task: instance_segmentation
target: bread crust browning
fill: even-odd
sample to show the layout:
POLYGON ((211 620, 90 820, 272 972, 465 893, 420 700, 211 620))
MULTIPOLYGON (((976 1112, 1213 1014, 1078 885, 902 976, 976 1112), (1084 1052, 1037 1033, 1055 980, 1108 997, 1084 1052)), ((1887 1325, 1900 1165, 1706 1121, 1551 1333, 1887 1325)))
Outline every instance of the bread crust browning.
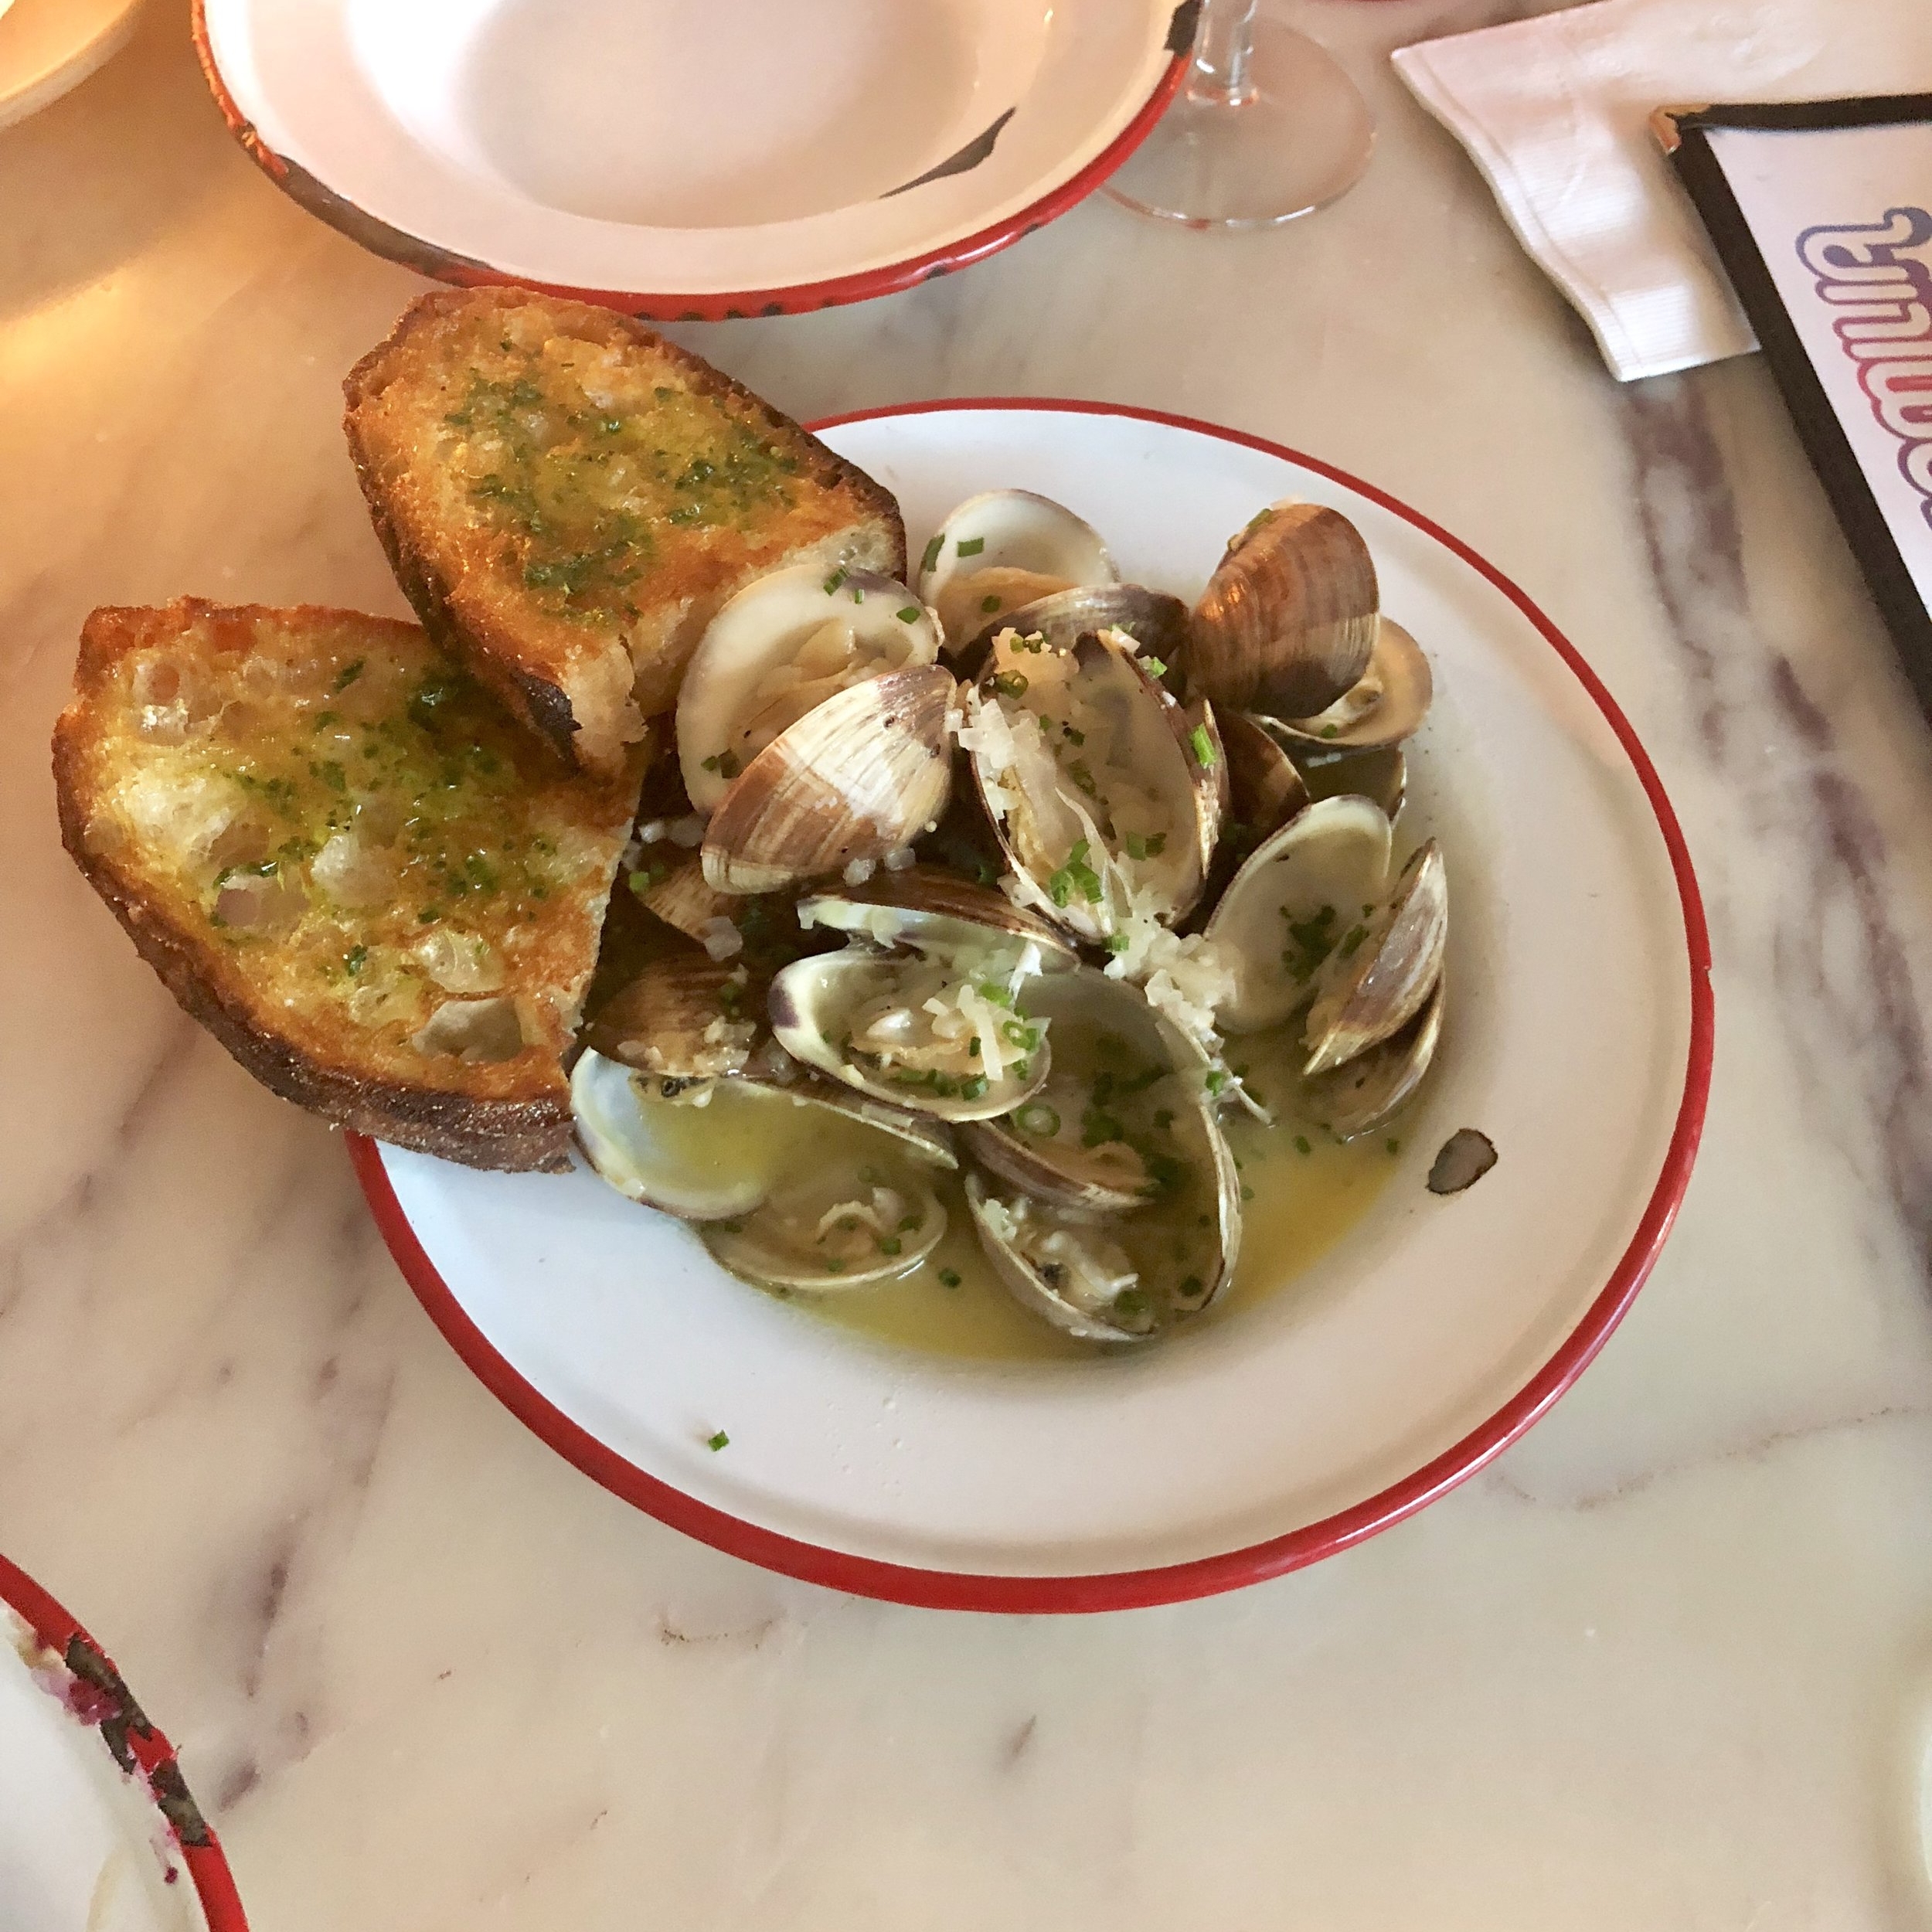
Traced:
MULTIPOLYGON (((398 581, 434 639, 463 661, 514 713, 568 757, 594 768, 607 768, 638 720, 671 708, 684 665, 709 615, 746 580, 791 562, 851 560, 903 577, 906 566, 903 527, 890 493, 748 389, 636 320, 611 311, 518 290, 437 290, 417 298, 386 339, 361 359, 345 381, 345 431, 376 532, 398 581), (675 372, 684 392, 709 400, 797 463, 796 478, 811 492, 814 513, 791 546, 761 541, 739 566, 699 570, 695 583, 671 577, 664 593, 640 585, 644 608, 628 642, 617 621, 567 624, 541 608, 505 570, 502 543, 493 546, 473 527, 452 529, 425 495, 406 454, 396 449, 396 424, 378 420, 390 389, 420 379, 429 395, 461 329, 500 334, 508 317, 536 315, 555 337, 597 345, 675 372), (841 519, 828 525, 829 509, 842 506, 841 519)), ((680 564, 705 562, 675 531, 660 524, 651 532, 680 564)), ((427 413, 415 429, 419 444, 437 426, 427 413)))
POLYGON ((497 1171, 569 1172, 573 1131, 566 1092, 522 1099, 480 1097, 378 1079, 349 1069, 325 1065, 294 1045, 262 1029, 206 975, 204 958, 195 940, 87 850, 70 779, 63 774, 63 743, 56 740, 55 767, 63 845, 128 933, 141 957, 155 971, 185 1013, 207 1029, 242 1066, 270 1090, 342 1128, 470 1166, 497 1171))
MULTIPOLYGON (((567 1171, 573 1133, 567 1086, 557 1049, 529 1044, 512 1060, 476 1063, 435 1056, 418 1077, 375 1034, 343 1017, 318 1026, 308 1014, 283 1029, 257 968, 230 956, 182 917, 172 879, 156 872, 152 853, 102 836, 104 802, 129 769, 116 741, 128 730, 125 691, 117 687, 122 660, 135 653, 179 646, 182 662, 206 666, 242 661, 261 626, 299 638, 325 627, 373 657, 386 648, 404 666, 429 657, 423 634, 413 625, 308 606, 285 610, 223 607, 186 598, 165 609, 101 609, 87 620, 77 664, 74 697, 54 728, 51 757, 63 846, 180 1005, 266 1087, 335 1124, 471 1166, 500 1170, 567 1171)), ((560 920, 590 920, 581 941, 563 925, 550 936, 546 973, 564 967, 554 947, 588 980, 609 883, 583 875, 584 887, 553 899, 560 920)), ((558 775, 544 782, 585 798, 579 821, 590 832, 604 823, 612 865, 635 798, 621 798, 624 784, 558 775)))

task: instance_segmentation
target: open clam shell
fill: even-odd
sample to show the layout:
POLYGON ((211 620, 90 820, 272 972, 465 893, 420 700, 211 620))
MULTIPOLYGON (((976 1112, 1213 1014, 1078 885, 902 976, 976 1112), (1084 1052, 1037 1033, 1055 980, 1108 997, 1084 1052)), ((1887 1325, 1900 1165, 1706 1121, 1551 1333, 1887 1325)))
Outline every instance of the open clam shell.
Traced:
POLYGON ((818 893, 799 901, 796 913, 801 927, 827 928, 885 948, 902 945, 929 952, 968 953, 1019 940, 1038 947, 1040 971, 1063 971, 1079 964, 1079 954, 1063 935, 1042 919, 1016 906, 1004 894, 940 868, 917 863, 901 871, 883 872, 863 886, 818 893))
POLYGON ((940 818, 951 792, 951 760, 946 723, 956 689, 950 673, 938 666, 919 666, 886 674, 839 692, 795 723, 764 750, 732 783, 709 820, 701 852, 705 877, 718 890, 740 894, 777 892, 859 862, 873 863, 910 843, 940 818))
POLYGON ((784 1090, 740 1079, 709 1082, 667 1093, 661 1082, 592 1051, 582 1055, 572 1073, 572 1100, 579 1142, 599 1175, 628 1197, 697 1224, 708 1248, 730 1270, 763 1285, 824 1290, 858 1287, 915 1267, 944 1236, 947 1218, 930 1182, 934 1169, 956 1164, 943 1131, 886 1109, 852 1105, 852 1097, 815 1080, 784 1090))
POLYGON ((1011 628, 1022 636, 1038 637, 1057 648, 1071 648, 1086 633, 1117 630, 1134 641, 1143 657, 1162 666, 1156 676, 1185 660, 1189 636, 1187 607, 1177 598, 1133 584, 1104 583, 1077 586, 991 615, 958 654, 960 668, 964 675, 976 675, 987 649, 1000 631, 1011 628))
POLYGON ((1444 1006, 1445 978, 1440 976, 1422 1009, 1397 1032, 1326 1073, 1303 1083, 1301 1105, 1308 1115, 1345 1141, 1370 1133, 1386 1124, 1412 1097, 1428 1071, 1440 1040, 1444 1006))
POLYGON ((1090 969, 1039 984, 1029 993, 1029 1010, 1049 1024, 1055 1049, 1054 1066, 1046 1083, 1012 1113, 962 1126, 961 1140, 968 1157, 998 1180, 1043 1202, 1083 1216, 1126 1213, 1156 1200, 1190 1129, 1174 1128, 1177 1115, 1204 1105, 1207 1067, 1196 1045, 1152 1009, 1137 990, 1090 969))
POLYGON ((599 1175, 628 1197, 691 1221, 723 1219, 750 1212, 763 1199, 774 1179, 768 1164, 719 1159, 719 1149, 759 1137, 747 1130, 748 1114, 764 1117, 774 1099, 764 1090, 730 1080, 688 1082, 658 1079, 592 1049, 580 1054, 570 1080, 577 1141, 599 1175))
POLYGON ((893 1279, 921 1264, 947 1232, 947 1216, 925 1170, 886 1147, 860 1163, 808 1158, 789 1179, 745 1216, 716 1221, 700 1230, 708 1250, 726 1269, 759 1286, 820 1293, 849 1291, 893 1279))
POLYGON ((1230 880, 1256 848, 1311 802, 1308 789, 1293 759, 1257 719, 1242 713, 1229 713, 1218 719, 1218 730, 1228 781, 1228 802, 1219 842, 1213 855, 1206 889, 1193 915, 1196 924, 1217 904, 1230 880))
POLYGON ((906 585, 881 575, 841 570, 828 575, 815 566, 784 569, 753 580, 723 605, 704 632, 680 685, 675 720, 679 767, 691 803, 701 813, 715 809, 735 777, 785 730, 835 692, 889 672, 936 662, 940 646, 939 620, 906 585))
POLYGON ((1386 617, 1380 619, 1370 660, 1361 678, 1325 709, 1307 717, 1271 716, 1267 726, 1284 745, 1316 751, 1366 753, 1389 750, 1415 733, 1426 718, 1433 696, 1433 676, 1427 658, 1408 631, 1386 617))
POLYGON ((1379 590, 1372 559, 1359 534, 1345 515, 1323 506, 1289 500, 1264 509, 1230 544, 1195 608, 1186 667, 1189 686, 1222 709, 1259 712, 1274 717, 1306 718, 1322 711, 1356 684, 1369 666, 1377 632, 1379 590))
POLYGON ((1045 1031, 1027 1014, 1025 991, 1042 960, 1037 945, 1016 940, 983 948, 972 958, 930 957, 913 951, 883 951, 866 944, 798 961, 774 978, 767 1005, 774 1035, 793 1058, 872 1098, 949 1121, 971 1121, 1005 1112, 1023 1102, 1046 1080, 1051 1060, 1045 1031))
POLYGON ((1366 798, 1343 797, 1313 803, 1257 848, 1228 886, 1203 930, 1233 974, 1235 993, 1220 1005, 1217 1021, 1230 1034, 1260 1032, 1284 1022, 1311 997, 1316 974, 1332 949, 1358 919, 1370 916, 1386 890, 1393 830, 1381 809, 1366 798))
POLYGON ((927 544, 917 580, 920 597, 938 611, 949 651, 973 638, 997 615, 1073 587, 1114 583, 1118 574, 1104 543, 1093 527, 1061 504, 1024 490, 998 490, 974 496, 954 508, 927 544))
POLYGON ((1390 893, 1340 936, 1315 977, 1315 995, 1303 1032, 1309 1056, 1304 1072, 1311 1077, 1328 1073, 1398 1032, 1422 1009, 1440 976, 1447 941, 1448 907, 1447 874, 1437 842, 1430 839, 1412 854, 1390 893))
POLYGON ((757 1037, 763 993, 746 967, 683 953, 655 958, 601 1006, 582 1030, 584 1045, 607 1058, 672 1083, 713 1080, 739 1075, 747 1064, 757 1037))
POLYGON ((1240 1240, 1240 1181, 1230 1151, 1209 1109, 1176 1106, 1177 1136, 1191 1151, 1186 1179, 1172 1191, 1129 1213, 1110 1216, 1060 1206, 976 1169, 968 1172, 965 1186, 977 1236, 1004 1286, 1026 1308, 1061 1331, 1083 1339, 1104 1342, 1145 1341, 1210 1304, 1233 1276, 1240 1240))
POLYGON ((1211 709, 1182 708, 1136 655, 1110 634, 1088 634, 1064 650, 1015 634, 1000 636, 968 706, 968 748, 982 801, 1013 872, 1015 896, 1080 940, 1104 945, 1136 919, 1177 924, 1200 899, 1226 804, 1226 767, 1211 709))

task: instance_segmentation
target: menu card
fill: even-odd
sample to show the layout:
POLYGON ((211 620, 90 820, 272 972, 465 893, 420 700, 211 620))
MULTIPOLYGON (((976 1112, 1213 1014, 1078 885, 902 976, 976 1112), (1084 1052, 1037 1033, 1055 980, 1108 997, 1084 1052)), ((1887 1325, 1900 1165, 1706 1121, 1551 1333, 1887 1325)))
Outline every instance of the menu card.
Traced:
POLYGON ((1712 236, 1898 646, 1924 709, 1932 717, 1932 94, 1844 100, 1659 109, 1652 126, 1712 236))

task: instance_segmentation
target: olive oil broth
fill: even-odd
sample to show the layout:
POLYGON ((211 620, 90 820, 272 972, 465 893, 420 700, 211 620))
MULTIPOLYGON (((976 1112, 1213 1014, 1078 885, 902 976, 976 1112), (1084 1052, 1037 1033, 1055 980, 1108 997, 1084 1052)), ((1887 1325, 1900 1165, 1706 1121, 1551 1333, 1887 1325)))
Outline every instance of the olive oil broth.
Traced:
MULTIPOLYGON (((1240 1253, 1234 1278, 1207 1311, 1185 1319, 1175 1332, 1223 1320, 1284 1292, 1369 1212, 1396 1167, 1384 1134, 1342 1144, 1317 1127, 1284 1121, 1272 1128, 1245 1121, 1225 1124, 1247 1189, 1240 1253)), ((1084 1342, 1064 1335, 1022 1308, 1001 1284, 979 1247, 957 1176, 939 1175, 937 1190, 949 1216, 947 1232, 929 1260, 895 1280, 842 1292, 784 1295, 804 1315, 872 1340, 934 1355, 980 1361, 1067 1361, 1114 1352, 1109 1345, 1084 1342)))

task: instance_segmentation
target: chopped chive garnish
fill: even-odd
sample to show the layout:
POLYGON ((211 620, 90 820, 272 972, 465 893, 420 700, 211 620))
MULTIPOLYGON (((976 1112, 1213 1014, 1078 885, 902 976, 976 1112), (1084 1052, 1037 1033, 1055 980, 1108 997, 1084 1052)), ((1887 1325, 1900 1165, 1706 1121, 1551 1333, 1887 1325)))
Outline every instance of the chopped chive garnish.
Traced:
POLYGON ((1029 1103, 1016 1111, 1014 1117, 1015 1124, 1021 1132, 1038 1138, 1051 1138, 1059 1135, 1062 1124, 1061 1117, 1056 1110, 1043 1102, 1029 1103))
POLYGON ((903 1253, 903 1242, 896 1236, 879 1236, 876 1243, 879 1251, 888 1257, 896 1257, 903 1253))
POLYGON ((1295 1137, 1294 1144, 1297 1151, 1304 1156, 1311 1155, 1312 1150, 1311 1144, 1306 1136, 1299 1134, 1295 1137))
POLYGON ((985 539, 982 537, 958 541, 955 546, 956 555, 961 557, 968 557, 981 554, 985 548, 985 539))
POLYGON ((1029 680, 1025 675, 1016 672, 1006 672, 996 674, 992 681, 994 690, 998 696, 1016 699, 1023 696, 1029 688, 1029 680))
POLYGON ((1168 668, 1165 662, 1158 658, 1151 656, 1141 660, 1144 666, 1151 676, 1159 678, 1165 675, 1168 668))
POLYGON ((728 1446, 730 1440, 727 1433, 720 1429, 708 1438, 706 1446, 713 1452, 721 1451, 728 1446))
POLYGON ((968 1046, 969 1057, 981 1057, 982 1043, 980 1036, 975 1036, 971 1038, 968 1046))
POLYGON ((1333 739, 1339 735, 1340 729, 1338 726, 1332 724, 1321 728, 1319 735, 1324 740, 1333 739))
POLYGON ((358 658, 344 667, 337 675, 332 686, 332 692, 338 694, 345 689, 361 675, 366 666, 366 659, 358 658))
POLYGON ((997 611, 1001 608, 1003 600, 997 595, 990 594, 982 599, 980 607, 982 614, 990 614, 997 611))
POLYGON ((896 614, 899 621, 909 624, 917 622, 920 614, 920 607, 915 604, 901 608, 896 614))
POLYGON ((938 1279, 944 1286, 950 1289, 956 1289, 962 1284, 962 1277, 957 1271, 949 1268, 943 1268, 938 1271, 938 1279))
POLYGON ((1111 954, 1118 955, 1125 953, 1129 948, 1131 942, 1127 935, 1120 934, 1108 936, 1105 941, 1106 950, 1111 954))
POLYGON ((1204 768, 1212 768, 1218 761, 1215 748, 1205 724, 1197 724, 1190 733, 1189 741, 1196 762, 1204 768))
POLYGON ((1049 893, 1056 906, 1063 908, 1068 904, 1077 886, 1087 903, 1100 903, 1104 894, 1100 877, 1087 862, 1090 849, 1089 842, 1083 839, 1075 842, 1064 865, 1050 876, 1047 882, 1049 893))
POLYGON ((1252 1187, 1244 1184, 1240 1189, 1240 1198, 1243 1202, 1252 1201, 1254 1197, 1254 1192, 1252 1187))
POLYGON ((1400 1154, 1401 1144, 1398 1138, 1391 1138, 1386 1142, 1386 1150, 1389 1155, 1395 1156, 1400 1154))
POLYGON ((843 566, 840 566, 824 582, 823 589, 828 596, 834 594, 846 580, 849 572, 843 566))
POLYGON ((923 555, 921 564, 922 574, 930 571, 937 562, 943 547, 944 540, 943 533, 934 536, 930 541, 923 555))
POLYGON ((1227 1085, 1227 1075, 1219 1069, 1211 1069, 1206 1076, 1204 1083, 1206 1092, 1211 1096, 1219 1097, 1227 1085))

